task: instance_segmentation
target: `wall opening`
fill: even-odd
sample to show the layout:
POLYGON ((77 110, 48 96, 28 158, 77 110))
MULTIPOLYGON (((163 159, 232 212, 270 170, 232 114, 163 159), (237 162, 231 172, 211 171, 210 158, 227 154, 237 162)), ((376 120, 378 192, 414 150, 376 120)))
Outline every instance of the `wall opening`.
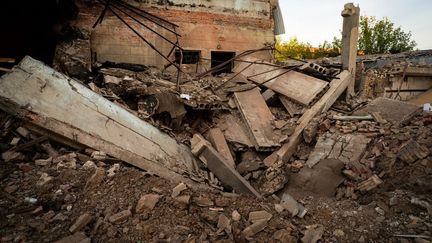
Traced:
POLYGON ((180 63, 181 53, 183 55, 182 64, 196 64, 199 62, 201 55, 201 51, 197 50, 183 50, 182 53, 178 50, 176 50, 175 53, 175 60, 178 65, 180 63))
POLYGON ((78 8, 72 0, 27 1, 21 0, 8 0, 2 2, 2 7, 0 7, 0 28, 3 34, 2 38, 0 38, 0 57, 14 58, 18 63, 25 55, 29 55, 50 65, 52 64, 56 45, 68 20, 75 18, 78 14, 78 8))
MULTIPOLYGON (((211 66, 212 68, 233 58, 234 56, 235 58, 235 52, 211 51, 211 66)), ((219 69, 212 72, 213 75, 217 75, 223 73, 232 73, 232 71, 234 63, 232 60, 230 63, 228 63, 219 69)))

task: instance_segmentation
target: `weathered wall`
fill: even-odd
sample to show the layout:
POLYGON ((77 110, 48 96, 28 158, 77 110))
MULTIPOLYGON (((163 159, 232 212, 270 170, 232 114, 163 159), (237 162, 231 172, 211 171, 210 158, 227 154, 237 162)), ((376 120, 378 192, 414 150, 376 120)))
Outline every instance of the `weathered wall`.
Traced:
MULTIPOLYGON (((209 0, 201 0, 177 1, 173 5, 169 0, 167 5, 162 5, 150 0, 135 5, 149 12, 179 25, 178 31, 181 35, 180 44, 184 49, 201 50, 201 56, 205 59, 211 59, 211 51, 232 51, 238 53, 245 50, 263 47, 267 43, 274 43, 273 24, 271 9, 274 1, 266 0, 209 0)), ((162 67, 167 62, 153 50, 116 17, 109 13, 105 18, 102 24, 92 30, 91 38, 92 50, 95 54, 98 61, 111 61, 137 63, 162 67)), ((102 5, 90 7, 84 4, 80 4, 81 11, 76 24, 82 27, 91 27, 100 13, 102 5)), ((133 22, 128 22, 148 40, 166 55, 173 46, 148 30, 133 22)), ((154 24, 144 22, 149 26, 174 42, 174 35, 154 24)), ((201 70, 210 68, 210 62, 203 60, 199 66, 201 70)), ((269 53, 261 53, 258 57, 269 58, 269 53)))

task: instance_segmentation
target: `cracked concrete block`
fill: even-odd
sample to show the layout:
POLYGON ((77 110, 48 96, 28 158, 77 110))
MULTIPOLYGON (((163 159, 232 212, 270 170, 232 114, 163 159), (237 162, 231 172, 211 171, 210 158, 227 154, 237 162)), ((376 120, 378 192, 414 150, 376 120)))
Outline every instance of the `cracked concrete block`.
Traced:
POLYGON ((125 109, 111 102, 80 83, 42 63, 27 56, 10 72, 0 77, 0 108, 11 114, 20 116, 29 123, 26 128, 48 135, 52 139, 75 148, 81 148, 85 145, 93 149, 106 152, 106 154, 124 161, 175 183, 186 182, 192 185, 201 186, 180 174, 187 173, 195 174, 196 160, 188 147, 179 143, 167 134, 162 132, 155 127, 137 117, 125 109))
POLYGON ((325 136, 319 137, 316 145, 314 149, 307 160, 306 164, 310 169, 317 164, 320 160, 325 159, 337 159, 342 161, 346 164, 357 161, 361 159, 371 139, 361 134, 356 135, 352 134, 338 135, 337 134, 329 135, 325 136))

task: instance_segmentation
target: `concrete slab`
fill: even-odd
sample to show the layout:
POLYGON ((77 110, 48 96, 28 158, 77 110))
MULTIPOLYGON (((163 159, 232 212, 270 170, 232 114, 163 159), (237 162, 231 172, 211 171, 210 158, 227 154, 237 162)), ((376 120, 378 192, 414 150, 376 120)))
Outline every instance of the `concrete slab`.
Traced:
POLYGON ((395 124, 402 124, 406 122, 411 118, 420 112, 422 108, 418 105, 386 98, 379 97, 374 100, 365 107, 354 113, 354 115, 365 115, 370 114, 373 112, 379 112, 383 119, 384 119, 395 124))

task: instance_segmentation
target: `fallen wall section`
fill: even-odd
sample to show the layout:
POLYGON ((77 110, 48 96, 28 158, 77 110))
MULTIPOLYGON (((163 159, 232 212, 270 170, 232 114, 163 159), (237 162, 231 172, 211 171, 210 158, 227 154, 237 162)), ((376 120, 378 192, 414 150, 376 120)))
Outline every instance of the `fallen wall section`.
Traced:
POLYGON ((130 113, 126 110, 95 93, 78 82, 29 57, 25 57, 13 70, 0 78, 0 108, 8 112, 21 117, 31 124, 92 148, 103 151, 112 156, 174 182, 190 181, 179 174, 187 173, 193 171, 195 159, 189 149, 185 145, 179 144, 173 139, 153 126, 130 113))

